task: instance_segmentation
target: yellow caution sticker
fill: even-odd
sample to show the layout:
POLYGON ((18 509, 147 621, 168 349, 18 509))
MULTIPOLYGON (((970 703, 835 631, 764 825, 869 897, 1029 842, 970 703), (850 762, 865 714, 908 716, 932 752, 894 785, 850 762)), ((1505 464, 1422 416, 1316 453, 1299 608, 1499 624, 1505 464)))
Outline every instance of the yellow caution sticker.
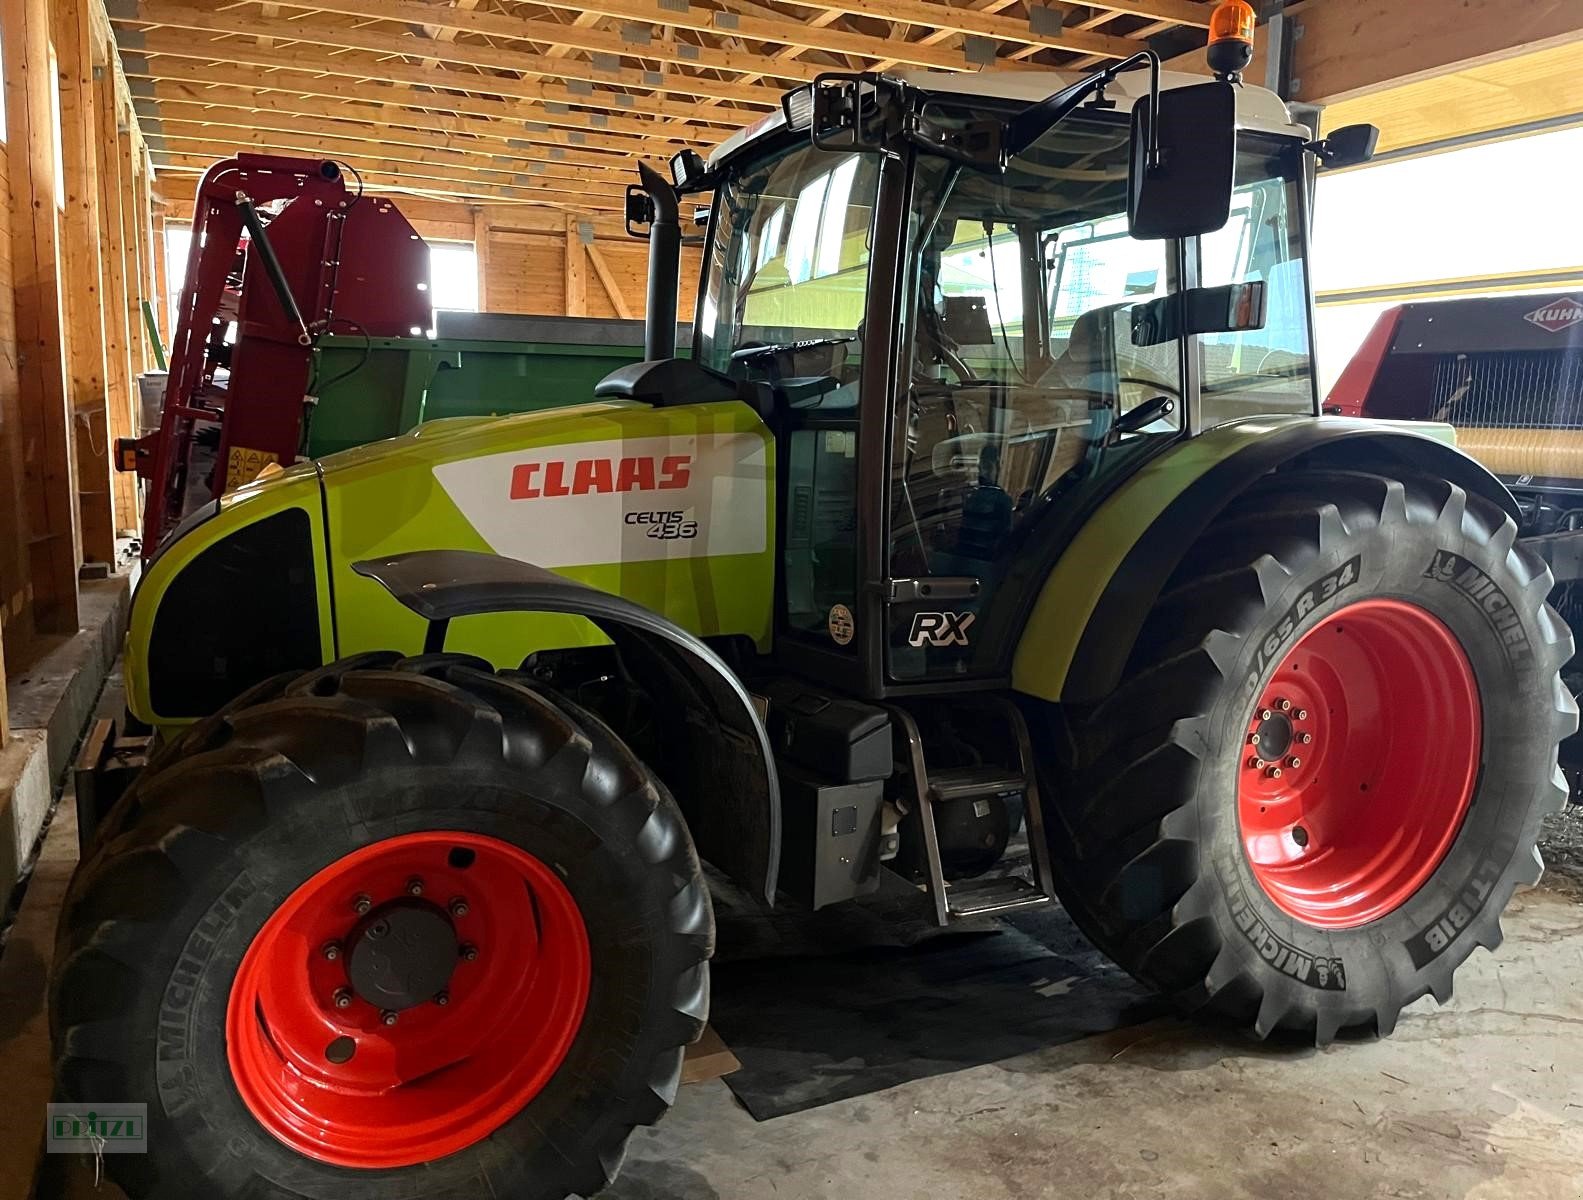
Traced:
POLYGON ((228 452, 224 490, 228 492, 253 481, 269 465, 279 463, 280 456, 273 452, 233 445, 228 452))

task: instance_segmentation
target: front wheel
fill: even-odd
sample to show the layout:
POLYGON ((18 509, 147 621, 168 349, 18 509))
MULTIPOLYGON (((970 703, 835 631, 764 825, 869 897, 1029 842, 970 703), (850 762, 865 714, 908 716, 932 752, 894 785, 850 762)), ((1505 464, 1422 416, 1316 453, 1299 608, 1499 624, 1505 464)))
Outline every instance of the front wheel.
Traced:
POLYGON ((1389 1034, 1404 1006, 1426 994, 1449 999, 1454 973, 1475 947, 1500 943, 1500 915, 1518 884, 1537 882, 1539 822, 1564 802, 1556 745, 1577 726, 1577 710, 1558 673, 1572 651, 1572 636, 1545 602, 1551 577, 1539 559, 1515 545, 1516 525, 1494 506, 1444 481, 1296 470, 1269 478, 1242 497, 1192 548, 1145 623, 1115 695, 1050 732, 1065 751, 1046 766, 1056 814, 1050 841, 1064 903, 1088 934, 1133 974, 1193 1009, 1207 1009, 1264 1035, 1284 1029, 1324 1043, 1343 1030, 1389 1034))
POLYGON ((597 1193, 618 1168, 632 1127, 659 1118, 675 1094, 684 1049, 706 1017, 713 918, 699 863, 674 800, 594 715, 512 673, 496 675, 459 656, 364 655, 299 677, 270 681, 171 744, 109 818, 109 836, 74 878, 64 918, 52 1009, 60 1100, 148 1102, 149 1154, 106 1158, 107 1167, 129 1196, 265 1196, 294 1200, 508 1196, 545 1200, 597 1193))

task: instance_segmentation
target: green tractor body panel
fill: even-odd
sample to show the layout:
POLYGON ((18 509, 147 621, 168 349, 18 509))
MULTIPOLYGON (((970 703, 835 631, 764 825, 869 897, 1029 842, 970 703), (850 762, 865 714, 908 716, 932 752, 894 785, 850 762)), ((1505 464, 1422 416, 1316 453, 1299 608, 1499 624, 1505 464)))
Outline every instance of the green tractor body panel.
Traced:
MULTIPOLYGON (((490 551, 551 569, 569 578, 637 602, 699 636, 745 635, 766 650, 770 636, 774 573, 773 450, 768 430, 750 409, 738 403, 662 408, 622 403, 587 405, 497 420, 464 419, 425 426, 410 435, 336 456, 324 462, 340 653, 422 645, 423 623, 374 583, 350 570, 354 562, 407 551, 438 548, 490 551)), ((506 666, 532 650, 599 644, 605 640, 586 621, 573 616, 509 614, 471 618, 455 627, 447 646, 506 666)))
MULTIPOLYGON (((275 669, 317 664, 301 661, 311 651, 318 663, 368 649, 422 650, 425 624, 374 582, 353 572, 352 563, 415 550, 448 549, 487 551, 527 561, 643 605, 699 637, 746 637, 763 651, 770 645, 774 588, 774 454, 772 437, 756 414, 738 402, 664 408, 622 402, 587 404, 503 418, 467 417, 429 423, 401 437, 342 452, 227 495, 217 513, 172 540, 150 566, 135 596, 126 664, 129 707, 138 718, 160 726, 184 722, 204 714, 198 702, 182 710, 161 703, 148 648, 160 641, 155 626, 172 583, 212 550, 222 557, 247 529, 289 510, 313 543, 296 572, 295 593, 313 595, 316 640, 303 633, 308 617, 298 620, 295 640, 256 629, 262 640, 288 641, 296 647, 275 669)), ((600 644, 606 639, 580 616, 500 613, 458 621, 446 646, 510 667, 532 651, 600 644)), ((238 611, 231 595, 211 594, 207 623, 222 625, 238 611)))

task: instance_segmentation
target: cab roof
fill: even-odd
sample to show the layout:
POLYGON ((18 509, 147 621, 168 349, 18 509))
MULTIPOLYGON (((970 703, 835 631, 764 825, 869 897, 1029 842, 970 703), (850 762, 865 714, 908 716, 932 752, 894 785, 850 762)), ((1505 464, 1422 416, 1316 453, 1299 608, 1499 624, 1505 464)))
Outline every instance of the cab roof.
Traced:
MULTIPOLYGON (((921 70, 900 70, 885 73, 912 88, 935 94, 1037 102, 1088 76, 1090 72, 1047 70, 956 72, 921 70)), ((1237 88, 1237 128, 1309 139, 1315 135, 1304 126, 1294 123, 1284 102, 1271 90, 1244 83, 1237 88)), ((780 130, 786 123, 783 111, 778 108, 755 123, 740 130, 719 144, 707 159, 712 168, 746 146, 780 130)), ((1130 102, 1148 93, 1147 72, 1136 71, 1120 76, 1106 90, 1113 99, 1130 102)), ((1161 74, 1162 91, 1207 82, 1203 75, 1166 71, 1161 74)))

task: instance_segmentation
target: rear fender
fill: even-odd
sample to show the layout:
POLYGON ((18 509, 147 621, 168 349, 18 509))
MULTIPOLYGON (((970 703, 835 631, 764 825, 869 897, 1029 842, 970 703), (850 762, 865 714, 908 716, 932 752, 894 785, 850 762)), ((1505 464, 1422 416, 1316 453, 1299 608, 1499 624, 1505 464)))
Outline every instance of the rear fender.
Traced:
POLYGON ((1451 444, 1449 426, 1335 418, 1258 418, 1220 427, 1183 443, 1114 492, 1052 569, 1024 627, 1013 660, 1013 686, 1021 692, 1055 702, 1091 703, 1106 697, 1118 684, 1143 622, 1187 552, 1219 514, 1258 479, 1281 469, 1304 467, 1438 476, 1493 502, 1517 520, 1516 502, 1496 477, 1451 444))
POLYGON ((529 612, 568 614, 586 618, 613 642, 627 666, 666 707, 685 717, 673 726, 682 743, 667 777, 701 855, 746 888, 774 901, 781 844, 781 813, 777 777, 767 732, 742 684, 728 666, 700 639, 648 608, 519 560, 473 551, 435 550, 408 553, 353 563, 353 571, 382 585, 395 599, 429 623, 426 651, 440 650, 451 619, 488 613, 529 612))

